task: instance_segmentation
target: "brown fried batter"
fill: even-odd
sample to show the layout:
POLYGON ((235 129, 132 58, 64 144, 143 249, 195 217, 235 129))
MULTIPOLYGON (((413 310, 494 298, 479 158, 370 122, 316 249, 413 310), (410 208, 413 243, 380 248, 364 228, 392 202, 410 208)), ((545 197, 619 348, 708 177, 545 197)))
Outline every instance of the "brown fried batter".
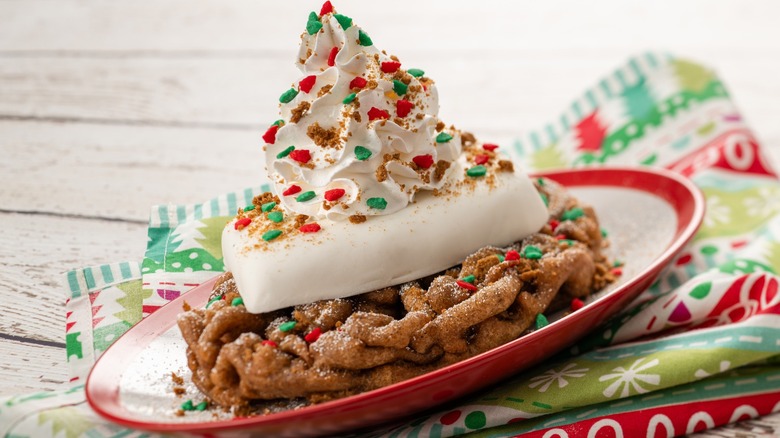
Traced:
POLYGON ((594 211, 567 194, 560 186, 549 180, 537 180, 536 187, 548 198, 551 221, 541 231, 505 248, 485 247, 468 256, 461 265, 436 276, 351 297, 316 302, 264 314, 249 314, 242 305, 232 305, 233 299, 240 296, 230 273, 224 274, 215 285, 211 303, 206 309, 192 309, 180 315, 178 323, 187 346, 188 364, 193 374, 193 382, 214 402, 242 413, 262 411, 261 402, 278 403, 280 398, 290 400, 297 406, 324 401, 374 389, 416 376, 484 352, 517 338, 531 327, 537 315, 567 306, 573 297, 586 297, 615 280, 601 249, 605 244, 594 211), (562 214, 574 208, 581 208, 584 215, 563 220, 562 214), (541 250, 541 257, 521 257, 528 248, 541 250), (464 277, 474 286, 463 287, 464 277))

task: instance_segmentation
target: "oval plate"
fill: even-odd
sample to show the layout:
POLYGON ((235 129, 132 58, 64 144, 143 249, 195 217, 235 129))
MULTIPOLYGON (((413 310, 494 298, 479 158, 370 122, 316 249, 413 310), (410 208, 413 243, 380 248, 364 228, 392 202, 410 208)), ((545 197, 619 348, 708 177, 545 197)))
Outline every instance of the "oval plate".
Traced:
POLYGON ((611 241, 609 256, 625 263, 622 276, 617 283, 589 298, 585 307, 576 312, 552 317, 550 325, 477 356, 412 379, 372 391, 325 403, 263 416, 235 418, 214 408, 203 412, 192 411, 181 417, 175 414, 184 400, 193 399, 196 403, 204 398, 191 383, 185 357, 185 345, 175 324, 185 300, 194 307, 205 306, 215 279, 198 286, 141 321, 114 343, 95 364, 86 383, 86 396, 93 409, 105 418, 127 427, 160 432, 184 432, 227 435, 255 433, 296 436, 330 434, 370 427, 406 417, 486 387, 540 362, 572 344, 625 307, 657 278, 661 271, 694 235, 704 216, 704 200, 699 190, 687 179, 666 170, 631 168, 597 168, 593 169, 559 171, 539 174, 562 184, 583 202, 593 206, 611 241), (186 393, 178 397, 173 392, 172 371, 184 378, 186 393))

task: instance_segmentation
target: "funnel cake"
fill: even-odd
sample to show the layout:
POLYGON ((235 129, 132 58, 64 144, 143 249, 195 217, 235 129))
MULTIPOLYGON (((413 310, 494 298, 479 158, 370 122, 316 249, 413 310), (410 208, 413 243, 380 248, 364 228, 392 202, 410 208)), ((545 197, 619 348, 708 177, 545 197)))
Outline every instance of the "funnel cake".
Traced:
POLYGON ((590 207, 582 205, 553 181, 539 179, 535 186, 550 203, 550 220, 540 231, 506 247, 483 247, 465 258, 461 264, 437 275, 355 296, 320 301, 259 314, 248 313, 243 305, 233 305, 242 299, 231 273, 224 274, 216 284, 209 305, 203 309, 190 309, 180 317, 178 323, 188 347, 187 355, 194 382, 212 401, 239 414, 264 413, 325 401, 386 386, 479 354, 517 338, 533 328, 538 316, 569 306, 573 299, 583 299, 615 280, 609 264, 601 251, 605 245, 595 213, 590 207))

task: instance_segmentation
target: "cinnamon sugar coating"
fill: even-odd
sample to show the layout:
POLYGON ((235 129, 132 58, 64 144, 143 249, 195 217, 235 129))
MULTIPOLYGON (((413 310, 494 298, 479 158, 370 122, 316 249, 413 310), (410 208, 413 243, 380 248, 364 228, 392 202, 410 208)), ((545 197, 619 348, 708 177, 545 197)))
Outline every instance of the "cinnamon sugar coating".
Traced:
POLYGON ((224 274, 215 285, 212 298, 220 298, 205 309, 192 309, 180 315, 178 323, 187 346, 187 357, 193 381, 213 402, 241 414, 270 412, 269 405, 277 410, 282 398, 292 407, 321 402, 386 386, 471 357, 518 338, 531 328, 538 314, 555 311, 567 306, 573 298, 584 298, 615 280, 601 250, 606 244, 593 209, 581 204, 551 180, 536 182, 537 189, 548 198, 551 221, 538 232, 506 248, 485 247, 468 256, 463 263, 440 274, 401 285, 355 296, 301 305, 264 314, 249 314, 242 305, 231 306, 232 299, 240 296, 230 273, 224 274), (539 258, 504 259, 510 249, 524 255, 529 248, 543 253, 539 258), (460 286, 457 281, 471 276, 476 292, 460 286), (582 209, 582 215, 566 221, 562 218, 566 212, 577 208, 582 209), (314 330, 321 332, 317 338, 307 337, 314 330))

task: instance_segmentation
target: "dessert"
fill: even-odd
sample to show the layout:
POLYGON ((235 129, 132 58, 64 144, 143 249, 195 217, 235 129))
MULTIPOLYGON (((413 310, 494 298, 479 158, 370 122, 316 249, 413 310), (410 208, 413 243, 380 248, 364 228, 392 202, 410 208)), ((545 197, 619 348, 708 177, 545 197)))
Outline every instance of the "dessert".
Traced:
POLYGON ((604 243, 595 213, 550 180, 531 180, 498 153, 496 145, 478 142, 472 135, 445 125, 438 117, 438 96, 434 82, 421 70, 404 66, 399 59, 376 48, 368 34, 326 2, 319 14, 310 13, 297 61, 303 77, 279 97, 281 117, 264 134, 267 170, 277 192, 259 195, 226 226, 222 241, 226 272, 218 281, 206 309, 187 309, 178 319, 194 383, 216 404, 245 413, 266 412, 324 401, 385 386, 464 359, 511 341, 545 319, 543 313, 561 308, 600 289, 614 279, 601 250, 604 243))

